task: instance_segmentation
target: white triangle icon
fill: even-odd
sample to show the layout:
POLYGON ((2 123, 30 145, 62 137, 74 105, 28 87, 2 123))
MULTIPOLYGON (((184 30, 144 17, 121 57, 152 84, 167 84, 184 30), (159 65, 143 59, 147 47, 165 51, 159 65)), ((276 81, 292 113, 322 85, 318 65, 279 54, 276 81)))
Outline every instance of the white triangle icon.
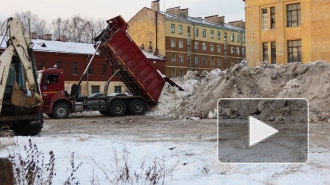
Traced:
POLYGON ((250 147, 271 136, 278 132, 278 130, 262 122, 251 116, 249 116, 249 145, 250 147))

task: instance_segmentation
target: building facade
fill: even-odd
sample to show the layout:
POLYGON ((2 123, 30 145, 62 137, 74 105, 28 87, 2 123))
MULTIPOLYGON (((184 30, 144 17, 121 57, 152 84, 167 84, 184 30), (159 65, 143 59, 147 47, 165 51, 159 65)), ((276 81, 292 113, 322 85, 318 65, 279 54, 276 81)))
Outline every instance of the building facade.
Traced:
POLYGON ((192 17, 188 16, 188 9, 182 9, 179 7, 171 8, 164 12, 159 11, 159 1, 153 1, 151 5, 151 9, 144 7, 134 16, 128 21, 129 27, 128 32, 134 41, 141 47, 148 50, 166 57, 166 75, 172 77, 183 76, 189 70, 201 72, 204 70, 210 71, 216 68, 226 69, 246 58, 245 55, 245 33, 244 29, 245 23, 242 21, 237 21, 225 23, 224 16, 220 17, 216 15, 203 18, 199 17, 192 17))
MULTIPOLYGON (((93 55, 95 50, 92 44, 64 42, 48 40, 32 39, 34 52, 34 56, 36 63, 37 70, 39 70, 56 67, 64 70, 65 90, 69 92, 71 91, 71 85, 76 84, 80 79, 93 55)), ((84 95, 88 95, 92 93, 102 93, 106 82, 113 75, 113 71, 109 64, 105 62, 104 58, 97 54, 94 58, 92 63, 89 68, 86 75, 81 84, 81 93, 84 95)), ((156 69, 165 74, 165 64, 166 60, 161 56, 156 56, 146 51, 142 51, 156 69)), ((116 75, 109 84, 108 94, 116 92, 117 93, 125 91, 126 87, 116 75)), ((5 48, 5 41, 1 47, 0 45, 0 54, 5 48)), ((3 39, 0 36, 0 41, 3 39)))
POLYGON ((321 60, 330 62, 330 34, 329 30, 330 26, 330 0, 245 0, 246 28, 246 39, 248 47, 247 54, 247 60, 250 66, 257 66, 263 61, 274 64, 282 64, 294 62, 299 62, 306 63, 321 60))

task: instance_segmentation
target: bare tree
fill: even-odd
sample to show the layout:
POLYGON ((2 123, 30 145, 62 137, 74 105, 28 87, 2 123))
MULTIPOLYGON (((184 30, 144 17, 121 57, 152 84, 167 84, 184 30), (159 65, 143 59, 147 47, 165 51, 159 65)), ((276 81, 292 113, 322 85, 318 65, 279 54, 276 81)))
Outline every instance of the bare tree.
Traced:
POLYGON ((33 32, 37 33, 38 37, 40 37, 42 38, 45 33, 49 33, 50 31, 48 27, 47 22, 43 19, 39 19, 37 15, 32 13, 31 11, 27 11, 23 12, 19 12, 15 13, 15 17, 19 18, 21 21, 25 29, 26 33, 28 33, 29 30, 27 29, 30 27, 31 32, 33 32), (29 20, 30 21, 30 25, 29 24, 29 20))
POLYGON ((82 36, 86 29, 87 25, 86 19, 81 18, 79 15, 74 15, 69 21, 68 29, 67 31, 68 35, 67 35, 70 41, 75 42, 83 42, 84 40, 82 36))
POLYGON ((84 42, 89 43, 94 43, 93 38, 97 36, 104 28, 106 26, 105 21, 98 20, 96 21, 92 19, 91 19, 86 22, 86 29, 83 35, 84 42))
POLYGON ((61 35, 65 35, 68 33, 66 33, 68 28, 66 27, 69 26, 69 20, 67 19, 65 20, 59 17, 57 19, 53 20, 51 24, 52 25, 53 33, 53 38, 54 36, 55 40, 59 40, 61 35))

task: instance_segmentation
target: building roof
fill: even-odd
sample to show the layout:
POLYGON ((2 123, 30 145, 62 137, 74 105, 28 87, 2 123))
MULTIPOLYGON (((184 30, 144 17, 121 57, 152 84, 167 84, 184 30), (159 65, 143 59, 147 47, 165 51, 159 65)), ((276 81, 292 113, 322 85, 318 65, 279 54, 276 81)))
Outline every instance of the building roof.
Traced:
POLYGON ((160 11, 161 14, 165 15, 165 18, 170 19, 176 20, 179 21, 187 22, 199 24, 204 24, 202 25, 208 26, 215 27, 219 29, 223 29, 237 31, 241 31, 245 32, 245 29, 240 28, 227 23, 221 24, 217 24, 206 20, 201 18, 202 17, 192 17, 188 16, 188 18, 183 17, 181 16, 177 16, 166 12, 160 11))
MULTIPOLYGON (((77 54, 87 54, 92 55, 94 54, 96 50, 94 49, 93 44, 80 43, 66 42, 48 40, 34 39, 32 39, 33 45, 33 51, 50 52, 62 53, 77 54)), ((154 59, 161 60, 165 58, 161 56, 154 56, 154 55, 142 50, 145 56, 149 59, 154 59)), ((0 46, 0 49, 5 49, 6 47, 6 42, 8 39, 8 37, 5 37, 4 41, 2 43, 3 37, 4 36, 0 36, 0 42, 2 42, 0 46)))

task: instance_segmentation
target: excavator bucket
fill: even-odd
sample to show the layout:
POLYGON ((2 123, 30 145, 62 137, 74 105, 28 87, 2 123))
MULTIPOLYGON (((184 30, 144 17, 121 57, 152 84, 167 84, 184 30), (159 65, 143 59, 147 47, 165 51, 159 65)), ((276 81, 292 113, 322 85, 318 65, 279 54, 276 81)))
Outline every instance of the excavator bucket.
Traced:
POLYGON ((16 83, 13 84, 13 89, 11 98, 12 104, 18 107, 23 107, 28 108, 32 107, 39 106, 44 103, 43 102, 43 101, 39 94, 35 93, 34 92, 34 97, 26 95, 25 93, 21 91, 19 85, 16 83))

